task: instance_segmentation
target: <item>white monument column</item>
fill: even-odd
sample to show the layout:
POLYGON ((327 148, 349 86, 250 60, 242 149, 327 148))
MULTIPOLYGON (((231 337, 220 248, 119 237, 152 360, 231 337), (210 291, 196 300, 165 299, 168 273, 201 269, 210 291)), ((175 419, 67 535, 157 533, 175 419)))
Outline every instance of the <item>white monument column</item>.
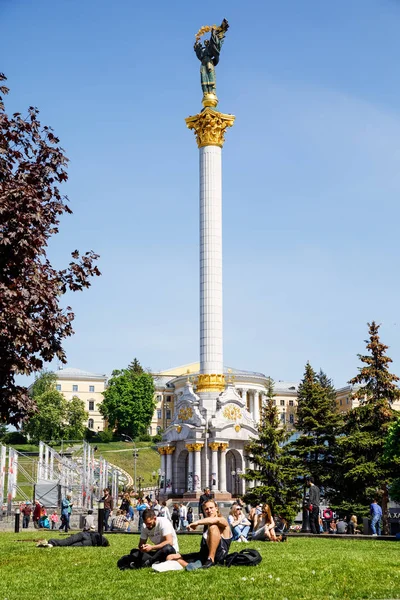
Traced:
POLYGON ((204 444, 200 443, 196 443, 192 445, 194 453, 194 464, 193 487, 193 492, 201 492, 201 450, 204 444))
POLYGON ((186 444, 186 448, 188 451, 188 462, 187 487, 187 491, 193 491, 194 489, 193 485, 194 477, 194 454, 193 445, 191 444, 186 444))
POLYGON ((218 464, 218 451, 220 446, 219 442, 209 442, 209 446, 212 452, 211 461, 211 487, 210 485, 212 491, 218 491, 219 487, 218 464))
POLYGON ((253 402, 254 407, 253 418, 256 424, 258 425, 260 420, 259 400, 259 393, 258 391, 254 391, 254 395, 253 402))
POLYGON ((200 187, 200 373, 197 383, 197 392, 221 392, 225 387, 223 364, 222 305, 222 150, 226 128, 233 125, 235 117, 221 113, 213 108, 218 104, 216 98, 210 102, 203 99, 204 108, 202 112, 186 119, 187 126, 195 132, 199 149, 200 187))
POLYGON ((175 450, 175 446, 167 446, 166 448, 165 446, 166 460, 166 491, 171 492, 173 487, 172 484, 172 455, 175 450))
POLYGON ((221 450, 220 454, 219 477, 220 492, 225 492, 227 491, 226 486, 226 451, 229 445, 228 443, 221 443, 220 446, 220 450, 221 450))

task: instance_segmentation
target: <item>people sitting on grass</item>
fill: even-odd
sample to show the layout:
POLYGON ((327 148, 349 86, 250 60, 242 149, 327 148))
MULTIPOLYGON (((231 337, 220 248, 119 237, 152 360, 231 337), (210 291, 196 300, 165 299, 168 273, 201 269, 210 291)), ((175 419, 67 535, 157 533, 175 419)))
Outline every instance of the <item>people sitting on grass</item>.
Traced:
POLYGON ((270 507, 266 502, 262 507, 262 511, 261 515, 257 516, 254 527, 252 538, 254 540, 275 541, 273 542, 279 541, 275 534, 275 522, 272 516, 270 507))
POLYGON ((190 570, 197 568, 209 568, 222 563, 229 552, 230 545, 232 540, 232 533, 231 528, 227 520, 221 516, 218 506, 214 499, 204 501, 202 507, 202 511, 206 516, 195 521, 188 525, 188 530, 194 530, 198 527, 204 526, 204 531, 201 540, 199 552, 182 555, 178 553, 169 555, 167 561, 174 560, 178 561, 181 566, 190 570))
POLYGON ((164 562, 170 554, 175 555, 179 552, 179 548, 176 533, 170 521, 164 517, 157 517, 154 510, 150 509, 146 509, 143 514, 143 525, 139 542, 139 550, 142 554, 139 567, 147 567, 157 562, 164 562), (149 540, 151 543, 146 542, 149 540))
POLYGON ((84 522, 83 531, 95 531, 96 528, 93 514, 93 510, 89 509, 88 513, 85 517, 84 522))
POLYGON ((234 504, 231 509, 230 513, 228 517, 228 522, 232 530, 233 537, 233 541, 243 542, 248 543, 247 539, 250 529, 250 522, 244 513, 240 505, 234 504))
POLYGON ((116 512, 116 515, 112 517, 111 522, 111 531, 121 532, 125 532, 127 529, 129 522, 129 521, 126 515, 126 511, 118 509, 116 512))
POLYGON ((348 524, 347 529, 347 533, 351 535, 353 535, 361 532, 357 529, 357 519, 356 515, 352 515, 348 524))
POLYGON ((336 534, 337 532, 337 521, 336 519, 332 519, 329 525, 329 534, 336 534))
POLYGON ((108 539, 98 533, 90 532, 81 532, 65 538, 44 540, 40 540, 36 545, 39 547, 65 547, 100 546, 105 547, 110 545, 108 539))
POLYGON ((348 525, 346 519, 343 517, 341 517, 337 520, 336 525, 336 533, 341 535, 346 534, 348 525))

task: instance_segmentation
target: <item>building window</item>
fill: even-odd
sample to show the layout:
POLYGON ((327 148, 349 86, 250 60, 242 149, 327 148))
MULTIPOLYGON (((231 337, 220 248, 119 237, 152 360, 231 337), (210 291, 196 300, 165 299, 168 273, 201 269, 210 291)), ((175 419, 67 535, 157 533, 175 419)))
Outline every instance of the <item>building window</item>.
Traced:
POLYGON ((78 392, 78 385, 73 384, 75 385, 72 386, 72 391, 74 392, 78 392))
POLYGON ((171 419, 171 412, 172 411, 168 410, 166 412, 166 419, 169 420, 171 419))
POLYGON ((89 403, 89 411, 93 411, 95 408, 95 404, 93 400, 90 400, 89 403))
POLYGON ((156 400, 157 402, 161 402, 162 401, 162 397, 161 395, 157 395, 156 400))
POLYGON ((342 406, 343 402, 341 398, 340 401, 340 406, 342 406))
POLYGON ((293 400, 289 400, 289 406, 294 406, 294 401, 293 400))
POLYGON ((281 399, 280 401, 280 405, 283 406, 285 406, 285 401, 281 399))
POLYGON ((89 419, 88 422, 88 427, 89 429, 93 429, 94 427, 94 421, 93 419, 89 419))
POLYGON ((57 391, 61 391, 61 386, 62 385, 58 384, 56 386, 57 391))
POLYGON ((167 402, 170 402, 171 400, 171 396, 167 396, 166 399, 167 402))
POLYGON ((294 414, 290 414, 289 417, 289 422, 292 424, 294 424, 294 414))
POLYGON ((349 404, 349 397, 347 397, 346 400, 346 404, 349 404))
POLYGON ((281 413, 280 417, 281 423, 285 423, 285 413, 281 413))
POLYGON ((150 435, 151 437, 152 433, 152 428, 151 425, 148 429, 148 435, 150 435))
POLYGON ((276 401, 275 398, 272 402, 275 407, 276 405, 276 401))
POLYGON ((161 426, 157 426, 157 430, 156 428, 157 432, 157 434, 160 434, 162 429, 161 426))
POLYGON ((89 391, 90 393, 94 393, 95 391, 95 387, 94 385, 90 385, 89 387, 89 391))
POLYGON ((161 419, 162 417, 162 411, 161 409, 157 409, 157 419, 161 419))

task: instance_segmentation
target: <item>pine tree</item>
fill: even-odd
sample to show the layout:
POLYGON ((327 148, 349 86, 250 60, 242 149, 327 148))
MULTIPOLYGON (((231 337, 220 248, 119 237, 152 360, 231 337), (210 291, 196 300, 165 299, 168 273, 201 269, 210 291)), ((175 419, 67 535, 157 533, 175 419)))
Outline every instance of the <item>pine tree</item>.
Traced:
POLYGON ((320 486, 329 487, 332 477, 334 462, 333 454, 336 443, 336 435, 341 423, 341 417, 336 410, 335 391, 331 381, 322 370, 317 375, 311 365, 307 362, 303 379, 298 388, 298 401, 296 427, 300 436, 290 444, 290 451, 301 460, 303 467, 303 475, 313 475, 316 484, 320 486))
POLYGON ((140 375, 144 373, 144 370, 139 361, 137 358, 133 358, 135 359, 130 363, 128 367, 128 371, 134 376, 136 375, 140 375))
POLYGON ((393 383, 400 379, 389 372, 388 366, 392 361, 386 354, 388 347, 380 342, 378 331, 380 326, 373 321, 369 326, 369 340, 365 340, 370 355, 358 355, 364 366, 359 368, 359 374, 350 380, 350 384, 360 384, 359 388, 354 391, 353 397, 359 399, 360 405, 347 412, 339 441, 337 460, 336 489, 333 499, 337 507, 353 511, 359 514, 367 514, 369 505, 375 496, 381 499, 384 518, 384 533, 388 531, 387 513, 388 495, 388 488, 398 472, 395 462, 387 460, 385 453, 385 442, 390 425, 394 422, 399 413, 392 409, 391 404, 400 397, 400 389, 393 383))
POLYGON ((272 511, 290 522, 298 512, 301 495, 301 483, 299 483, 298 473, 299 469, 298 462, 286 449, 285 445, 290 434, 283 428, 279 428, 280 422, 274 399, 274 381, 269 377, 266 388, 266 401, 262 408, 260 423, 258 429, 259 437, 247 446, 248 457, 254 468, 247 469, 244 478, 249 481, 256 481, 256 487, 249 489, 245 497, 245 501, 255 504, 262 502, 266 502, 272 507, 272 511))

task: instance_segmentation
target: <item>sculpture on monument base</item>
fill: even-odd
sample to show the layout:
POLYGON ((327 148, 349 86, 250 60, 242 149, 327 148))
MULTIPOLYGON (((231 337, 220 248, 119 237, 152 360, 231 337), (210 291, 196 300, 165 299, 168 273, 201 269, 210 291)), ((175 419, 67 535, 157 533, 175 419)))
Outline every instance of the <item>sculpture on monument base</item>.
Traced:
POLYGON ((203 26, 196 35, 196 40, 194 46, 195 53, 201 62, 200 72, 201 76, 201 84, 203 92, 203 107, 209 106, 216 107, 218 103, 218 99, 216 95, 216 85, 215 66, 218 64, 221 50, 225 35, 229 27, 228 20, 224 19, 220 26, 203 26), (200 42, 201 36, 211 31, 210 40, 205 40, 204 45, 200 42))

